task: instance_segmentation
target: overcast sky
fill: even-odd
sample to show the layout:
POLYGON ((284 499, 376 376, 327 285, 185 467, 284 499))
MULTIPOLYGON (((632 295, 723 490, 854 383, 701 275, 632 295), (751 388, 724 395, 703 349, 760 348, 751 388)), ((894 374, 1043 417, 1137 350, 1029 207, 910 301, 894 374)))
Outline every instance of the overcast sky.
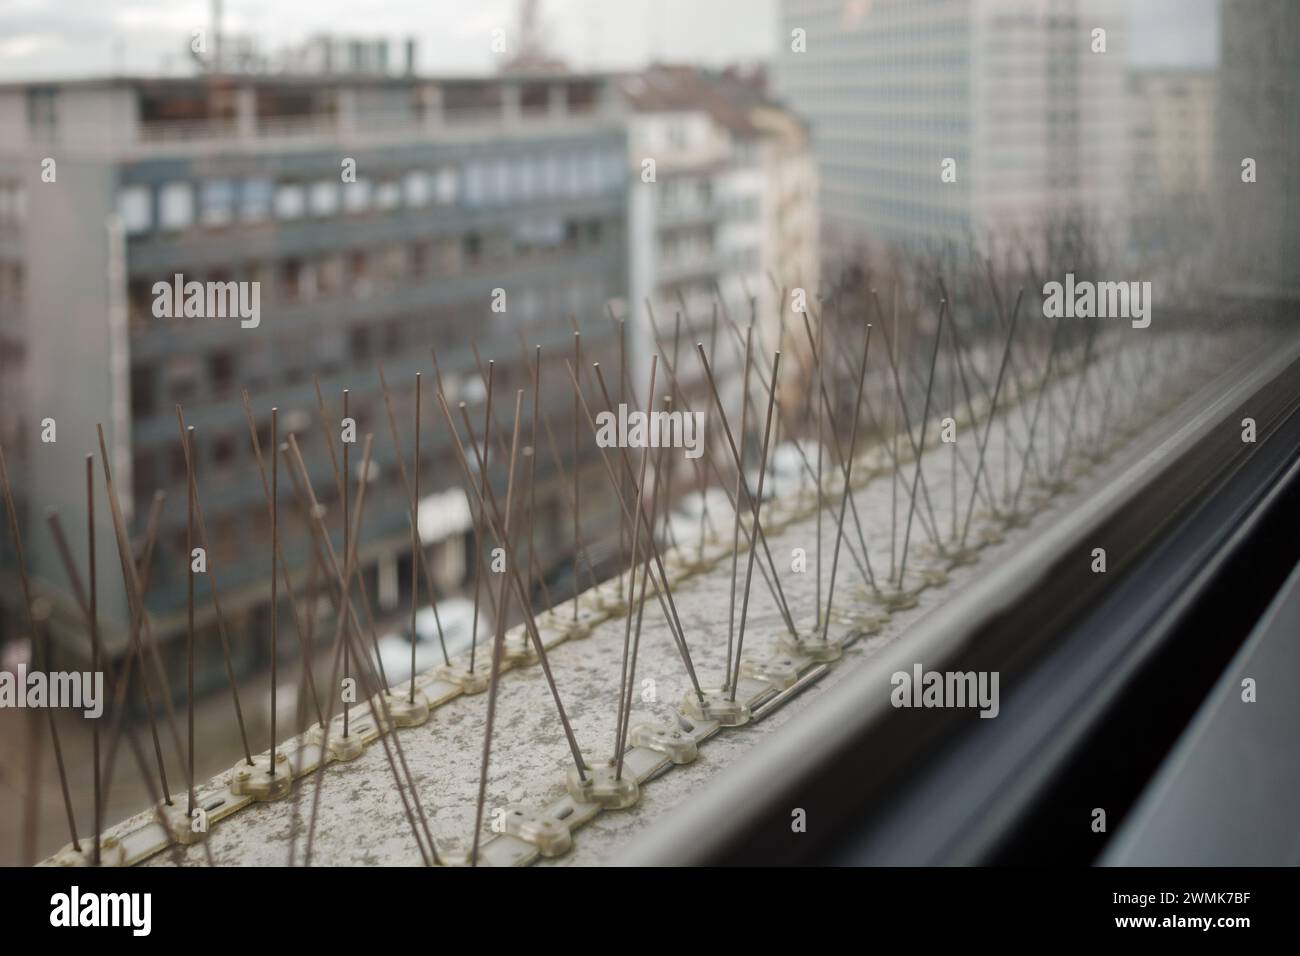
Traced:
MULTIPOLYGON (((188 70, 186 51, 193 31, 209 25, 210 0, 0 0, 0 76, 6 79, 188 70)), ((543 26, 551 48, 576 68, 636 67, 655 59, 715 64, 769 58, 776 48, 779 0, 541 0, 543 26)), ((413 34, 420 43, 420 70, 432 73, 484 73, 495 66, 490 44, 493 28, 513 28, 518 0, 224 0, 225 32, 253 33, 267 50, 323 33, 399 38, 413 34)), ((1131 59, 1144 64, 1213 64, 1217 48, 1217 0, 1133 0, 1131 59)))

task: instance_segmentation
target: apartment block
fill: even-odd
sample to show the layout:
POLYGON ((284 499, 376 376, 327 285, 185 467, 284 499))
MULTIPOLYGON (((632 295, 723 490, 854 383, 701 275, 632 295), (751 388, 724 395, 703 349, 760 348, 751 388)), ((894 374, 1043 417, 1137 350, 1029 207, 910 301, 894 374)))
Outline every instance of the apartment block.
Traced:
MULTIPOLYGON (((481 359, 494 362, 498 422, 507 430, 516 388, 530 388, 531 345, 543 345, 544 405, 567 427, 573 410, 562 360, 571 355, 573 321, 581 326, 588 357, 609 359, 614 341, 605 306, 627 295, 626 144, 620 97, 606 78, 573 74, 472 79, 374 75, 213 73, 190 78, 112 79, 0 86, 0 437, 16 478, 29 568, 52 604, 55 639, 82 648, 86 638, 43 516, 50 506, 64 514, 84 574, 84 456, 97 450, 96 426, 102 424, 119 497, 138 550, 155 492, 166 491, 147 597, 155 635, 162 643, 184 629, 186 499, 177 405, 195 431, 195 459, 211 555, 238 660, 254 663, 267 620, 270 530, 240 393, 249 390, 264 451, 269 454, 269 410, 278 407, 281 437, 293 432, 336 529, 340 509, 315 394, 318 380, 331 430, 339 425, 343 389, 359 434, 374 433, 374 459, 360 549, 362 578, 380 611, 396 610, 409 574, 408 509, 375 367, 384 363, 409 466, 414 373, 425 373, 421 527, 443 589, 458 589, 473 558, 458 465, 433 401, 433 346, 448 394, 482 416, 481 359), (258 290, 259 322, 210 315, 166 317, 158 298, 177 278, 223 289, 258 290), (44 419, 57 422, 57 441, 41 442, 44 419)), ((97 559, 106 641, 119 651, 128 641, 126 608, 109 510, 96 460, 97 559)), ((538 534, 546 569, 565 563, 572 535, 566 500, 549 456, 538 454, 538 534)), ((287 559, 301 575, 309 553, 308 530, 284 471, 280 507, 287 559)), ((579 469, 592 488, 583 522, 598 536, 607 499, 598 462, 579 469)), ((11 636, 24 630, 8 534, 2 593, 11 636)), ((211 607, 201 591, 200 624, 210 635, 211 607)), ((352 481, 360 464, 360 443, 351 449, 352 481)))

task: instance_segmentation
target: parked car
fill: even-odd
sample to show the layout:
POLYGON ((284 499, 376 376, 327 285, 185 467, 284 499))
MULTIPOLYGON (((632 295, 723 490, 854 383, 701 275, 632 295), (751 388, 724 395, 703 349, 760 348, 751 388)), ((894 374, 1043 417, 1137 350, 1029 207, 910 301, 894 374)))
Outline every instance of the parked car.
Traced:
MULTIPOLYGON (((440 619, 448 656, 453 658, 469 650, 472 642, 474 605, 470 598, 456 597, 437 602, 437 619, 432 606, 423 607, 415 613, 415 671, 417 675, 444 662, 436 622, 440 619)), ((383 635, 378 642, 380 659, 390 685, 405 681, 411 675, 411 637, 408 626, 400 632, 383 635)), ((490 638, 492 630, 486 599, 480 602, 477 629, 478 640, 481 644, 490 638)))

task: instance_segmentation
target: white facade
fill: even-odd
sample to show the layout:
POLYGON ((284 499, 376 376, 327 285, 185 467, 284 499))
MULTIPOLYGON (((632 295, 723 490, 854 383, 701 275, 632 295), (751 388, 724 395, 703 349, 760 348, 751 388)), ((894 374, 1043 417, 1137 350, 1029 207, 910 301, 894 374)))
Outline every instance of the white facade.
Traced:
MULTIPOLYGON (((715 301, 743 328, 753 311, 759 320, 764 354, 777 347, 777 309, 789 306, 789 290, 802 283, 814 294, 818 275, 816 168, 804 127, 787 111, 771 105, 737 111, 744 116, 744 129, 736 129, 735 115, 721 120, 704 103, 665 109, 637 109, 635 97, 646 88, 640 76, 624 82, 632 101, 628 116, 630 298, 631 329, 640 354, 652 354, 654 343, 646 303, 652 309, 665 349, 671 357, 678 312, 683 317, 678 360, 684 385, 698 379, 698 362, 691 356, 695 343, 711 336, 715 301), (777 300, 785 288, 785 304, 777 300)), ((717 333, 720 376, 739 364, 722 361, 734 352, 734 335, 721 316, 717 333)))
POLYGON ((1122 204, 1126 130, 1125 113, 1126 29, 1121 7, 1111 0, 935 0, 925 3, 882 0, 873 3, 827 4, 818 0, 782 0, 782 42, 774 71, 775 92, 811 123, 821 179, 821 201, 828 238, 848 248, 882 243, 907 245, 1012 239, 1040 220, 1067 211, 1081 211, 1093 218, 1110 218, 1122 204), (955 160, 956 181, 942 181, 943 163, 955 160), (1094 52, 1097 29, 1105 30, 1105 52, 1094 52), (805 52, 794 51, 797 30, 805 30, 805 52))

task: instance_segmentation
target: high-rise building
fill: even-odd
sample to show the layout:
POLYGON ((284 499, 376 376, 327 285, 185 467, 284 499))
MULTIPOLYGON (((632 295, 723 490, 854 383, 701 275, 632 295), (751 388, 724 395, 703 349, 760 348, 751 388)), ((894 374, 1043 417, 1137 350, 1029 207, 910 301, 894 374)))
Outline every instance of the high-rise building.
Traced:
POLYGON ((1215 180, 1219 202, 1218 260, 1225 292, 1274 303, 1285 301, 1293 308, 1300 295, 1300 186, 1295 182, 1300 160, 1300 69, 1297 65, 1296 38, 1300 33, 1300 5, 1284 0, 1220 0, 1220 77, 1215 180))
POLYGON ((834 265, 837 253, 878 245, 1019 241, 1043 221, 1070 214, 1105 221, 1122 202, 1125 136, 1126 23, 1114 0, 869 0, 781 0, 781 37, 773 73, 775 92, 811 124, 819 168, 827 265, 834 265))
MULTIPOLYGON (((210 550, 236 655, 247 661, 263 651, 249 646, 265 632, 269 580, 268 521, 240 393, 250 390, 264 454, 269 453, 269 410, 278 407, 280 434, 295 433, 320 496, 338 523, 337 494, 316 401, 317 376, 335 429, 345 387, 359 435, 373 431, 375 462, 360 549, 362 577, 381 610, 396 609, 409 557, 407 504, 375 369, 383 361, 409 457, 414 373, 426 373, 422 489, 435 512, 461 488, 460 473, 434 402, 430 346, 437 346, 446 388, 480 415, 482 388, 472 344, 494 368, 501 396, 530 386, 523 343, 542 344, 553 414, 571 415, 564 367, 576 318, 593 359, 613 342, 605 303, 626 294, 626 148, 621 103, 607 78, 579 75, 454 79, 318 73, 297 76, 214 72, 203 77, 8 84, 0 88, 0 435, 18 485, 28 565, 55 607, 52 630, 84 644, 84 634, 43 515, 50 506, 69 516, 85 514, 83 456, 97 448, 96 425, 102 422, 118 491, 138 548, 155 489, 167 490, 147 599, 159 641, 184 630, 186 584, 184 459, 175 407, 195 429, 196 462, 210 550), (189 316, 171 292, 202 282, 207 305, 189 316), (238 293, 261 314, 234 313, 238 293), (57 441, 41 441, 46 419, 56 422, 57 441)), ((112 527, 96 461, 100 606, 109 645, 124 647, 128 625, 112 527)), ((571 537, 565 490, 555 486, 550 455, 538 454, 538 533, 546 567, 566 559, 571 537)), ((455 589, 469 559, 462 498, 459 509, 430 517, 428 546, 444 587, 455 589)), ((288 561, 306 562, 310 540, 289 481, 281 474, 283 530, 288 561)), ((23 621, 8 534, 2 594, 13 623, 23 621)), ((597 534, 607 493, 586 498, 583 522, 597 534)), ((604 493, 603 476, 593 459, 582 478, 604 493)), ((82 528, 70 528, 77 560, 86 565, 82 528)), ((211 627, 210 606, 201 590, 200 624, 211 627)))

